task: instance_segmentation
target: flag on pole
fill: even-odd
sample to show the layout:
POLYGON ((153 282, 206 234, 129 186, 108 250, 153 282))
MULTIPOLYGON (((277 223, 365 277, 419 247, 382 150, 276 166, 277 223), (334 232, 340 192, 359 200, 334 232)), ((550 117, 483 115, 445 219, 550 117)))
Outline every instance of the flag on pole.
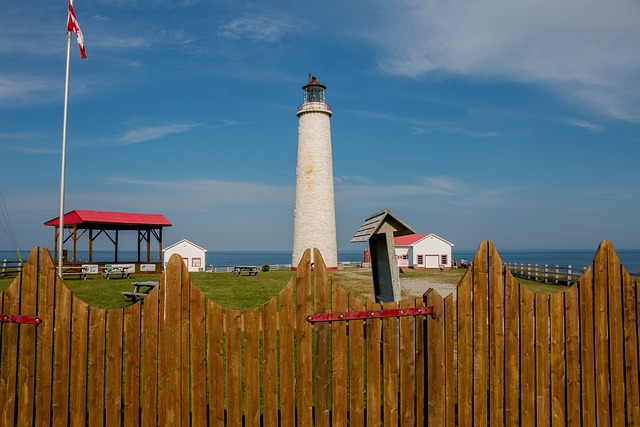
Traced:
POLYGON ((83 35, 81 31, 77 20, 75 14, 71 1, 72 0, 68 0, 68 32, 75 32, 80 52, 81 58, 84 59, 86 58, 85 48, 83 35))

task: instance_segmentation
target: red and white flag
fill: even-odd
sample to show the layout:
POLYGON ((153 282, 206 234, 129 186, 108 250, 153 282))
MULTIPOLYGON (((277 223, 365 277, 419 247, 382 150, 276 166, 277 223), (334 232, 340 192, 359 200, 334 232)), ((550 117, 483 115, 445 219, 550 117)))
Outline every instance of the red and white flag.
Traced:
POLYGON ((86 58, 85 48, 83 35, 81 31, 77 20, 75 14, 71 1, 72 0, 68 0, 68 31, 71 32, 71 31, 75 32, 80 52, 81 58, 84 59, 86 58))

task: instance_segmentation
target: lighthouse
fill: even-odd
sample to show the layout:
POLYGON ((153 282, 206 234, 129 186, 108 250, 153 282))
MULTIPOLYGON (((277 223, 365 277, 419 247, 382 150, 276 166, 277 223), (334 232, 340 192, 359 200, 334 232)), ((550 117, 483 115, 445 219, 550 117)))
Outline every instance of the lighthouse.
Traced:
POLYGON ((310 80, 303 87, 303 103, 298 108, 298 147, 296 177, 296 193, 294 217, 294 237, 292 259, 292 267, 296 269, 307 247, 319 249, 327 267, 331 269, 337 269, 337 253, 335 211, 330 120, 332 113, 331 108, 326 102, 325 94, 326 86, 316 80, 316 76, 310 76, 310 80))

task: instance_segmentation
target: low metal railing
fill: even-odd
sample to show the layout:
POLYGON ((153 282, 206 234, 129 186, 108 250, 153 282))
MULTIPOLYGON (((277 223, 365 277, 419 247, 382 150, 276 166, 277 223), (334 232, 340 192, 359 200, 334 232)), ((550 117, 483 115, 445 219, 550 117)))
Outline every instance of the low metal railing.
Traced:
POLYGON ((587 267, 577 268, 570 265, 566 266, 555 265, 555 266, 532 264, 505 263, 504 265, 509 269, 514 276, 536 281, 547 283, 562 284, 572 284, 578 282, 584 273, 587 267))

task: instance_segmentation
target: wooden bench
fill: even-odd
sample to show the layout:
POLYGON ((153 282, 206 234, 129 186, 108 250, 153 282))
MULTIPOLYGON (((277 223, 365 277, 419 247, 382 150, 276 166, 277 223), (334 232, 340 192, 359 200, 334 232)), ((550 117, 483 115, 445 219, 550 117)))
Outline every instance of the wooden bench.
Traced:
POLYGON ((133 282, 134 290, 133 292, 121 292, 122 295, 129 299, 133 302, 136 302, 139 298, 141 299, 147 296, 152 289, 157 286, 158 282, 150 281, 143 282, 133 282))
POLYGON ((260 270, 258 266, 234 266, 233 268, 233 272, 234 274, 239 276, 243 274, 243 273, 249 275, 256 275, 258 274, 260 270))

